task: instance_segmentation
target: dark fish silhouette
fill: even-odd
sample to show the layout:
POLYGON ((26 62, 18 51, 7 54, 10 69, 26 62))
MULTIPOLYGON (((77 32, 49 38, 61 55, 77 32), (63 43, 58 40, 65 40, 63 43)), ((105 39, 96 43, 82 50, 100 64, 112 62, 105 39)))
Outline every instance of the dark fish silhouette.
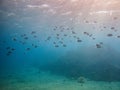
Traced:
POLYGON ((112 18, 115 20, 116 20, 119 18, 117 17, 112 18))
POLYGON ((58 37, 56 37, 56 39, 61 39, 58 37))
POLYGON ((12 48, 11 50, 14 51, 16 49, 12 48))
POLYGON ((59 45, 55 45, 55 47, 59 47, 59 45))
POLYGON ((82 42, 82 40, 78 39, 77 42, 82 42))
POLYGON ((102 27, 105 28, 106 28, 106 26, 102 27))
POLYGON ((77 38, 77 36, 72 36, 75 38, 77 38))
POLYGON ((31 50, 29 49, 31 48, 26 48, 27 51, 31 50))
POLYGON ((108 38, 109 37, 113 36, 113 34, 107 34, 108 38))
POLYGON ((101 48, 101 45, 100 44, 96 44, 97 49, 98 48, 101 48))
POLYGON ((53 42, 53 44, 56 44, 56 42, 53 42))
POLYGON ((103 42, 100 42, 100 44, 103 44, 103 42))
POLYGON ((67 45, 63 44, 63 47, 67 47, 67 45))
POLYGON ((73 30, 72 33, 72 34, 76 34, 73 30))
POLYGON ((15 38, 13 38, 13 41, 17 41, 17 39, 15 38))
POLYGON ((50 40, 51 38, 51 36, 49 36, 48 35, 47 40, 50 40))
POLYGON ((70 30, 68 27, 67 30, 70 30))
POLYGON ((11 54, 13 52, 9 51, 7 52, 11 54))
POLYGON ((115 27, 111 27, 112 30, 116 28, 115 27))
POLYGON ((117 38, 120 38, 120 36, 117 36, 117 38))
POLYGON ((59 36, 59 34, 55 34, 58 36, 59 36))
POLYGON ((60 40, 59 43, 63 44, 62 40, 61 42, 60 40))
POLYGON ((64 36, 67 36, 67 34, 64 34, 64 36))
POLYGON ((92 34, 90 34, 89 37, 92 37, 92 34))
POLYGON ((34 47, 37 48, 39 46, 35 45, 34 47))
POLYGON ((89 33, 88 32, 84 32, 85 35, 89 35, 89 33))
POLYGON ((9 53, 5 54, 8 56, 11 54, 9 53))
POLYGON ((53 31, 54 29, 54 31, 58 29, 54 28, 53 31))
POLYGON ((25 37, 26 35, 27 34, 23 34, 22 36, 21 34, 21 37, 25 37))
POLYGON ((37 38, 37 36, 35 35, 32 37, 37 38))
POLYGON ((11 48, 9 47, 5 48, 8 50, 11 48))
POLYGON ((97 38, 92 38, 94 40, 97 38))
POLYGON ((97 21, 94 21, 94 23, 97 23, 97 21))
POLYGON ((29 39, 27 38, 29 37, 24 37, 25 40, 29 39))
POLYGON ((89 23, 90 22, 86 20, 85 23, 89 23))
POLYGON ((10 52, 9 50, 6 55, 8 56, 12 54, 11 50, 10 52))
POLYGON ((62 33, 64 30, 61 30, 62 33))
POLYGON ((32 31, 31 34, 35 34, 36 32, 37 31, 32 31))

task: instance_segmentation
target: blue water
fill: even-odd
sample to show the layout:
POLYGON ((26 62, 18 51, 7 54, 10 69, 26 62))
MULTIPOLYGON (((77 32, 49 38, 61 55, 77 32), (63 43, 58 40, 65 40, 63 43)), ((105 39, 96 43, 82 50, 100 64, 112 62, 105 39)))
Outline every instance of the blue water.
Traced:
MULTIPOLYGON (((74 12, 71 16, 64 13, 63 15, 58 11, 58 13, 53 13, 55 12, 49 10, 47 5, 43 5, 44 9, 41 10, 41 6, 34 6, 34 2, 27 1, 24 3, 21 1, 13 1, 15 0, 10 1, 4 0, 6 1, 1 1, 0 12, 0 71, 0 90, 13 90, 12 85, 13 84, 19 85, 19 83, 27 83, 31 81, 33 84, 37 82, 42 86, 42 82, 47 84, 50 81, 44 78, 52 77, 51 82, 55 80, 55 81, 60 79, 56 77, 58 76, 66 78, 68 81, 73 82, 72 81, 80 83, 84 83, 84 81, 79 81, 80 77, 86 78, 89 84, 89 81, 109 83, 120 82, 120 12, 113 12, 111 16, 109 13, 105 13, 98 15, 90 15, 87 13, 82 12, 84 15, 77 16, 78 11, 74 12), (39 78, 40 74, 43 78, 39 78), (10 88, 4 89, 7 87, 12 87, 10 88), (40 84, 39 79, 41 80, 41 84, 40 84), (50 74, 46 73, 44 72, 49 72, 50 74), (8 83, 9 79, 11 82, 8 83), (16 82, 13 80, 17 80, 16 82)), ((108 90, 116 90, 120 90, 120 85, 115 83, 116 87, 112 89, 108 88, 108 90)), ((48 89, 40 88, 34 89, 35 90, 50 90, 48 89)), ((24 90, 23 87, 21 86, 20 90, 24 90)), ((33 89, 29 87, 30 88, 25 90, 33 90, 33 89)), ((48 5, 50 2, 46 1, 48 5)), ((42 5, 44 3, 38 2, 42 5)), ((62 11, 65 6, 63 5, 62 11)), ((57 9, 55 7, 51 9, 57 9)), ((54 90, 62 90, 60 89, 56 89, 54 90)), ((72 90, 78 90, 77 88, 72 90)), ((98 88, 94 90, 99 90, 98 88)), ((112 88, 112 84, 111 87, 112 88)))

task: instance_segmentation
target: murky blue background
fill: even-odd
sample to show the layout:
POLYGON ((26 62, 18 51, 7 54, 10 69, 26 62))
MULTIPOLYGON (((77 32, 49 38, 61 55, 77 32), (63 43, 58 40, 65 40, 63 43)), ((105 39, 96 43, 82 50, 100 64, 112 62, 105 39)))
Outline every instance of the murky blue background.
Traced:
MULTIPOLYGON (((41 71, 49 71, 57 75, 61 75, 65 76, 69 78, 78 78, 79 76, 83 76, 92 80, 103 81, 120 81, 120 76, 119 78, 120 72, 120 15, 119 8, 112 9, 108 8, 109 9, 93 10, 89 10, 89 5, 86 7, 75 9, 75 6, 69 6, 68 4, 73 5, 68 1, 54 1, 57 3, 53 3, 53 0, 51 2, 47 0, 48 1, 35 0, 37 1, 23 1, 13 0, 7 1, 9 0, 0 1, 0 9, 0 75, 3 76, 8 74, 12 72, 16 72, 23 71, 27 68, 35 68, 41 71)), ((80 1, 85 5, 84 1, 80 1)), ((93 2, 91 0, 88 4, 93 2)))

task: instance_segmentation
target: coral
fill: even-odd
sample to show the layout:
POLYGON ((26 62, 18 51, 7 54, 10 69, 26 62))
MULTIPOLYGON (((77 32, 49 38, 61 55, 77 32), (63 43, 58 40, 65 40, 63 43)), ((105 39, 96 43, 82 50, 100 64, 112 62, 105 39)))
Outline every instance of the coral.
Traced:
POLYGON ((78 76, 77 82, 82 84, 80 85, 83 86, 83 85, 86 81, 86 79, 84 77, 80 76, 79 78, 78 76))

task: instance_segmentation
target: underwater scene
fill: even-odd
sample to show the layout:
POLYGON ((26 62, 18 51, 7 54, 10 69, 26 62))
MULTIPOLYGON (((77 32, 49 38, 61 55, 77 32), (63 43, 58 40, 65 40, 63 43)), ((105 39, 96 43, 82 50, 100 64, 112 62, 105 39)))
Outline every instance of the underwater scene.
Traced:
POLYGON ((120 90, 120 0, 0 0, 0 90, 120 90))

